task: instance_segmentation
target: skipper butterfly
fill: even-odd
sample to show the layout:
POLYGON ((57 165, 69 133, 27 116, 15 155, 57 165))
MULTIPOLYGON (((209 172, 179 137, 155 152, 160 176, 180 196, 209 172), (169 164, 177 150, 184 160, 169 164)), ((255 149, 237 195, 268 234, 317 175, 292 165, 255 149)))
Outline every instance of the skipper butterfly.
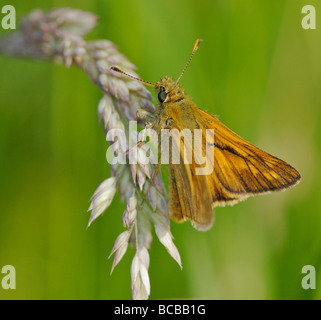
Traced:
MULTIPOLYGON (((208 175, 201 175, 197 174, 198 165, 195 156, 190 164, 181 162, 179 164, 169 163, 169 201, 170 216, 174 221, 181 222, 189 219, 195 228, 202 231, 206 231, 212 226, 214 219, 213 208, 219 206, 232 205, 249 197, 274 191, 280 191, 288 188, 298 183, 301 178, 299 172, 286 162, 262 150, 240 137, 220 122, 217 118, 198 108, 185 92, 179 81, 184 73, 200 43, 201 39, 197 39, 189 60, 177 81, 166 76, 154 84, 129 75, 117 67, 110 68, 145 84, 156 88, 159 102, 154 113, 140 117, 140 112, 136 113, 142 120, 149 123, 151 128, 160 136, 163 129, 175 129, 179 132, 187 128, 192 132, 196 129, 201 129, 203 138, 201 145, 201 152, 206 155, 207 161, 213 165, 213 169, 208 175), (205 153, 207 145, 215 148, 213 153, 205 153), (213 130, 214 134, 206 135, 207 130, 213 130)), ((184 152, 179 141, 175 141, 180 153, 181 161, 184 157, 184 152)), ((187 149, 194 151, 195 146, 191 143, 187 143, 187 149)), ((161 162, 160 161, 154 173, 154 178, 161 162)))

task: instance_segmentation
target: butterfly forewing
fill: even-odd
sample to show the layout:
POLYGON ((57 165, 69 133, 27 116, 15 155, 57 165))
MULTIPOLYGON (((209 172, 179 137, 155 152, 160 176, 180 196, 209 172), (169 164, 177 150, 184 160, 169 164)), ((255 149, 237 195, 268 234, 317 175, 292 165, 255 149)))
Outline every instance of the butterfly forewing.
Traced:
MULTIPOLYGON (((199 125, 214 129, 214 141, 207 142, 214 145, 214 172, 208 178, 212 183, 213 189, 213 199, 215 205, 215 199, 220 204, 215 193, 215 189, 218 185, 227 192, 228 195, 237 199, 242 200, 248 196, 273 191, 285 189, 297 183, 300 179, 300 174, 294 168, 284 161, 273 156, 265 152, 246 141, 225 126, 216 118, 202 110, 197 108, 195 114, 199 125)), ((227 204, 230 200, 231 199, 227 199, 227 204)))

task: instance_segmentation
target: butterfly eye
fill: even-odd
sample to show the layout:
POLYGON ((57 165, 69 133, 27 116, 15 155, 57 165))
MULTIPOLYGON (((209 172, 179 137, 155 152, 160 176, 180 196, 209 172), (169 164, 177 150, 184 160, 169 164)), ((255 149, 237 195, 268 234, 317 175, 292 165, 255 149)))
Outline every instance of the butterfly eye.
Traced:
POLYGON ((164 88, 161 88, 158 94, 158 100, 162 103, 166 100, 167 94, 164 88))

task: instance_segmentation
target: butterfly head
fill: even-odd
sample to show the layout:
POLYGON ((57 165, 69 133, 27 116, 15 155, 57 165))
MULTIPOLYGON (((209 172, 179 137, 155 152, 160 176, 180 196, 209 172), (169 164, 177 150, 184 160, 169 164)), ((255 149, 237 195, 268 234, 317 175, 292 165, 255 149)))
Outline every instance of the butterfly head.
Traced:
POLYGON ((177 81, 175 81, 170 77, 165 77, 160 79, 155 85, 156 90, 159 102, 162 103, 168 102, 172 101, 177 97, 184 95, 184 89, 179 85, 177 81))

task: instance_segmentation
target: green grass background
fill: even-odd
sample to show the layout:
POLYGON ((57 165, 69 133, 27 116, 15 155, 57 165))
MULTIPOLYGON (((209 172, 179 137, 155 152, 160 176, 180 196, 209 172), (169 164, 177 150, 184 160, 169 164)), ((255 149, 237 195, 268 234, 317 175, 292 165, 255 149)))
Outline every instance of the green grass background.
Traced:
MULTIPOLYGON (((189 223, 179 225, 172 223, 171 228, 184 265, 182 271, 159 242, 155 234, 150 252, 151 299, 193 298, 216 299, 321 299, 321 181, 320 170, 321 148, 321 3, 315 0, 199 0, 153 0, 129 0, 25 1, 11 0, 5 3, 15 5, 18 20, 34 8, 50 9, 56 7, 69 6, 93 12, 99 16, 99 25, 89 37, 111 39, 136 66, 142 78, 154 82, 165 75, 178 77, 188 58, 196 37, 204 40, 181 82, 198 106, 213 114, 238 134, 267 151, 289 162, 300 171, 303 178, 299 185, 285 192, 252 198, 235 206, 216 209, 216 221, 213 228, 206 233, 196 232, 189 223), (309 4, 316 5, 317 30, 305 30, 301 27, 302 7, 309 4), (301 286, 303 265, 314 265, 317 273, 316 290, 304 290, 301 286)), ((102 93, 90 81, 86 74, 75 68, 70 69, 47 62, 0 57, 0 266, 13 265, 16 269, 17 290, 0 290, 0 299, 131 299, 130 284, 130 266, 134 251, 131 247, 110 277, 111 261, 107 259, 115 239, 123 229, 121 218, 124 208, 117 195, 109 209, 87 230, 89 200, 99 183, 109 176, 109 167, 105 160, 106 144, 102 127, 98 124, 96 107, 102 93)), ((8 33, 2 29, 0 35, 8 33)))

